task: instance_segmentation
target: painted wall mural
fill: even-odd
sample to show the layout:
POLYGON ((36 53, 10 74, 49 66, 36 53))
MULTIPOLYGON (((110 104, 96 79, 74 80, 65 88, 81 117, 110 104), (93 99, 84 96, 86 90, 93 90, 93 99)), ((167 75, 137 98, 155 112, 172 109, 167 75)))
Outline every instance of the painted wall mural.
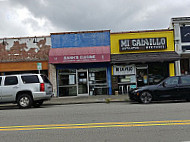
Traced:
POLYGON ((51 47, 51 40, 49 36, 44 36, 46 37, 38 37, 20 38, 10 38, 0 39, 0 62, 12 62, 29 61, 44 61, 48 60, 48 57, 49 51, 51 47))

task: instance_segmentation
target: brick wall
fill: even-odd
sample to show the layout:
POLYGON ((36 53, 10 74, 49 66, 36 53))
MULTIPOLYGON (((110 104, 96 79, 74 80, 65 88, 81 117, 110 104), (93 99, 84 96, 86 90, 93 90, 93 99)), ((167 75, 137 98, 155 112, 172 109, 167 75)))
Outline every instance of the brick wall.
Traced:
POLYGON ((0 39, 0 62, 13 62, 30 61, 48 61, 48 56, 51 45, 51 39, 49 36, 45 36, 43 37, 37 37, 19 38, 14 38, 0 39), (34 42, 34 38, 36 42, 35 44, 34 42))
POLYGON ((55 66, 53 64, 49 64, 49 78, 53 86, 54 97, 55 96, 59 95, 57 93, 57 83, 56 70, 55 66))

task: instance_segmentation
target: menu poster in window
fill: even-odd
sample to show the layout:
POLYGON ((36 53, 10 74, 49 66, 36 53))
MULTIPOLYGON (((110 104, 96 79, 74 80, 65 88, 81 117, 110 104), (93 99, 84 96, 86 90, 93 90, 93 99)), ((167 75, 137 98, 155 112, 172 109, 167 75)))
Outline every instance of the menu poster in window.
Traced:
POLYGON ((130 79, 131 83, 136 83, 136 77, 137 76, 133 75, 129 77, 131 78, 130 79))
POLYGON ((69 85, 71 85, 75 84, 75 75, 69 75, 69 85))
POLYGON ((143 79, 144 84, 147 84, 148 83, 148 79, 146 74, 145 76, 144 74, 143 79))
POLYGON ((121 82, 131 82, 131 80, 130 76, 125 76, 125 78, 123 78, 122 77, 121 82))

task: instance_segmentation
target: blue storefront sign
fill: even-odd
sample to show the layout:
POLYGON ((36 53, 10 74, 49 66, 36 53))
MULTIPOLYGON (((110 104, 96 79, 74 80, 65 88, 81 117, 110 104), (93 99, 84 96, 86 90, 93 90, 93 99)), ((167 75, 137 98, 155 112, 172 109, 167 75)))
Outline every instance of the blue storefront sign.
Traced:
POLYGON ((76 32, 70 33, 56 34, 52 34, 51 36, 52 48, 72 48, 87 47, 110 46, 110 31, 102 31, 100 32, 76 32))

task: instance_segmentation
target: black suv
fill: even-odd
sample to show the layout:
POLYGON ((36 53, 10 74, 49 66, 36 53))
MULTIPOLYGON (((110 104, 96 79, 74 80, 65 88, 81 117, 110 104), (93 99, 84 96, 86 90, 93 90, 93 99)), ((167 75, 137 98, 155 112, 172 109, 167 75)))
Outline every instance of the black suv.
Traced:
POLYGON ((156 85, 150 85, 141 87, 134 90, 132 90, 129 92, 129 96, 130 100, 137 101, 143 103, 150 103, 151 101, 158 100, 180 100, 184 99, 185 100, 190 101, 190 77, 189 75, 186 75, 182 76, 177 76, 169 77, 164 80, 160 83, 156 85))

